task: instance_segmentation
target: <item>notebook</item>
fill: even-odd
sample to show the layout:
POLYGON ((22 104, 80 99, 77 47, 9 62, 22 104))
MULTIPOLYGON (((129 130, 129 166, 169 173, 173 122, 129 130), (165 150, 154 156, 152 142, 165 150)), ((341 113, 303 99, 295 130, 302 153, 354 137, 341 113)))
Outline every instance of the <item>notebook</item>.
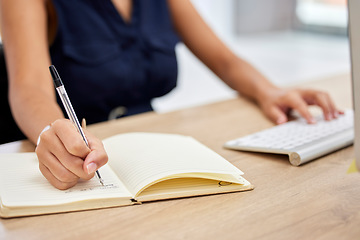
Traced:
POLYGON ((105 183, 103 187, 95 177, 89 181, 81 181, 75 186, 67 190, 59 190, 50 185, 38 169, 38 161, 35 153, 0 154, 0 199, 1 203, 0 216, 4 218, 85 210, 139 204, 150 201, 212 194, 252 190, 254 186, 242 177, 243 172, 216 153, 191 137, 172 134, 148 133, 126 133, 107 138, 103 142, 109 157, 109 162, 99 170, 105 183))

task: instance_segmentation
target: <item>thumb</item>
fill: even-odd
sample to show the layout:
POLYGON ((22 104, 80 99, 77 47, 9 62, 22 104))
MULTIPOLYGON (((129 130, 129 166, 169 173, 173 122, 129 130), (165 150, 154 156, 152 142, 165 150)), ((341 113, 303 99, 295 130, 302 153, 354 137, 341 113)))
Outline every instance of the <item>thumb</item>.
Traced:
POLYGON ((85 161, 84 159, 83 169, 86 173, 91 174, 107 163, 108 159, 108 157, 103 144, 100 139, 99 139, 95 137, 89 132, 85 130, 87 138, 89 142, 90 149, 91 149, 90 153, 86 156, 85 161))

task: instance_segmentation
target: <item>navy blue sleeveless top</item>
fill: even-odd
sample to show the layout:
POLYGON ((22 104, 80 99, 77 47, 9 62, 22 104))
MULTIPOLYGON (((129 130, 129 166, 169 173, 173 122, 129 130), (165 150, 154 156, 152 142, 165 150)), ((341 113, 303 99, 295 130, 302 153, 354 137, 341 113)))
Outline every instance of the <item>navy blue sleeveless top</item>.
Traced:
POLYGON ((85 118, 90 123, 98 122, 107 120, 110 112, 115 108, 121 106, 126 107, 127 115, 129 115, 152 110, 150 103, 152 98, 161 96, 169 92, 176 86, 177 72, 177 63, 175 53, 175 46, 179 39, 174 30, 166 0, 133 0, 133 8, 131 22, 126 23, 110 0, 53 0, 58 20, 58 29, 55 41, 50 49, 52 62, 58 70, 79 119, 85 118))

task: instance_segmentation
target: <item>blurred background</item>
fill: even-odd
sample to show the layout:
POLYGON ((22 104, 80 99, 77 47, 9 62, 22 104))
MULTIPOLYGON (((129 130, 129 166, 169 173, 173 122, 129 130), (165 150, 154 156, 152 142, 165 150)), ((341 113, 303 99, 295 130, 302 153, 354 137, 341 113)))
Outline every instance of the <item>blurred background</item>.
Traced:
MULTIPOLYGON (((290 86, 301 82, 314 80, 350 72, 350 59, 347 32, 347 0, 205 0, 191 0, 196 8, 208 24, 227 45, 238 55, 251 63, 273 82, 280 86, 290 86)), ((236 97, 235 93, 224 84, 201 63, 191 53, 183 44, 178 44, 177 51, 179 63, 179 76, 178 87, 169 94, 153 101, 153 105, 156 111, 163 112, 209 103, 236 97)))
MULTIPOLYGON (((350 59, 347 32, 347 0, 211 0, 192 0, 194 5, 205 20, 217 35, 238 55, 251 63, 273 82, 280 86, 289 86, 304 81, 309 81, 334 75, 350 73, 350 59)), ((191 53, 182 43, 176 47, 179 65, 179 76, 178 87, 166 96, 154 100, 152 104, 156 112, 166 112, 187 107, 205 104, 236 97, 235 93, 223 83, 198 60, 191 53)))

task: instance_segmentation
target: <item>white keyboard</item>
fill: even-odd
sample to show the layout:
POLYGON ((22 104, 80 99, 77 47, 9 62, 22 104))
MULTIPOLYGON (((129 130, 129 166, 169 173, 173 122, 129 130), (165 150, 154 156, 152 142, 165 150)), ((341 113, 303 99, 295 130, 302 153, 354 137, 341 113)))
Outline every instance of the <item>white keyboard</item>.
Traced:
POLYGON ((248 151, 282 154, 289 154, 289 159, 291 164, 297 166, 334 151, 352 144, 354 139, 354 118, 352 110, 347 110, 344 115, 340 115, 338 118, 331 121, 325 121, 322 116, 315 118, 317 122, 316 124, 309 124, 303 119, 292 121, 249 135, 233 140, 227 142, 224 146, 229 149, 248 151))

